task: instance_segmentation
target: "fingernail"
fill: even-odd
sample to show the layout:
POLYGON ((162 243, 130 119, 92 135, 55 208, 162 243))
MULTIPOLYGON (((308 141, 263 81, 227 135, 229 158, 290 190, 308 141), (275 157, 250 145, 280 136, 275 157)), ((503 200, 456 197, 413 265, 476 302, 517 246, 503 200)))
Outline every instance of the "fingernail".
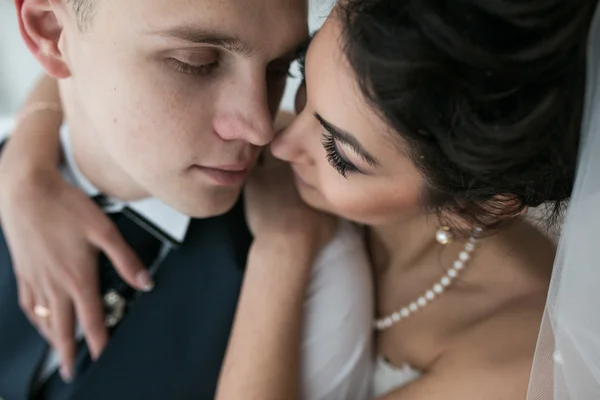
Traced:
POLYGON ((73 378, 70 370, 68 367, 63 365, 60 369, 60 375, 62 379, 65 383, 71 383, 73 378))
POLYGON ((154 288, 154 283, 148 271, 145 270, 140 272, 137 275, 137 281, 142 291, 149 292, 154 288))

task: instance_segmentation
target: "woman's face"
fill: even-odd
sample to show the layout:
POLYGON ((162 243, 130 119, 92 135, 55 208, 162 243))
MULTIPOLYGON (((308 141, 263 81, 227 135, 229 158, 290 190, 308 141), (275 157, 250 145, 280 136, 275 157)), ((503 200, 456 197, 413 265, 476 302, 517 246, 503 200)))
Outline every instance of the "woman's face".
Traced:
POLYGON ((362 95, 353 72, 340 48, 341 38, 341 26, 334 12, 313 40, 306 58, 306 93, 299 92, 297 103, 299 115, 290 127, 275 139, 271 147, 275 156, 290 163, 294 171, 297 188, 304 201, 316 208, 356 222, 372 225, 388 224, 409 218, 421 212, 421 197, 423 180, 408 155, 408 148, 397 133, 392 131, 366 101, 362 95))

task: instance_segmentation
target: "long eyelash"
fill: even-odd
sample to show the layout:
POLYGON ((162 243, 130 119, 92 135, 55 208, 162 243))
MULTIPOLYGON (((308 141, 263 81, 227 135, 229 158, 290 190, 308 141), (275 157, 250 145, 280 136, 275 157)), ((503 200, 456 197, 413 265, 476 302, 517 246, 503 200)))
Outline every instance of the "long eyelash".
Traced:
POLYGON ((189 64, 180 61, 173 58, 168 60, 171 65, 176 71, 184 74, 204 76, 210 73, 217 66, 218 62, 215 62, 210 64, 199 66, 193 66, 189 64))
POLYGON ((336 169, 339 174, 346 178, 348 174, 353 172, 357 172, 358 170, 353 164, 343 158, 340 154, 337 148, 334 137, 329 134, 323 134, 321 142, 327 154, 327 159, 331 166, 336 169))

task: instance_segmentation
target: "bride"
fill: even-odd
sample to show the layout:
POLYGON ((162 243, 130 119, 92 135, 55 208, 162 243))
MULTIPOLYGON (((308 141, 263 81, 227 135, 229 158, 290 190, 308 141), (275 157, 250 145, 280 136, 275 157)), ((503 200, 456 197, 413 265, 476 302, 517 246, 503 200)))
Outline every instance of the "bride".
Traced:
MULTIPOLYGON (((584 92, 586 38, 595 0, 561 1, 533 0, 516 3, 486 0, 459 2, 376 0, 367 1, 347 0, 338 4, 312 42, 304 60, 305 83, 297 95, 298 116, 270 146, 273 156, 290 164, 298 195, 311 207, 363 225, 376 285, 376 348, 374 396, 383 400, 516 399, 525 397, 555 254, 553 243, 523 217, 527 209, 549 203, 549 218, 555 218, 573 187, 584 92)), ((243 295, 220 382, 218 398, 296 398, 294 370, 283 382, 270 382, 269 377, 281 373, 279 359, 270 363, 271 369, 249 371, 239 367, 273 349, 294 349, 299 343, 264 331, 261 337, 252 337, 254 346, 243 346, 250 331, 246 316, 254 310, 243 295)), ((258 168, 247 189, 255 201, 272 196, 291 203, 294 192, 281 189, 288 183, 279 163, 267 155, 265 166, 258 168)), ((44 138, 19 131, 20 141, 6 150, 23 154, 11 163, 41 163, 40 159, 26 157, 44 138)), ((35 208, 4 200, 5 212, 36 214, 35 208)), ((31 205, 49 188, 37 186, 31 205)), ((2 185, 25 185, 6 176, 2 185)), ((52 115, 38 114, 30 118, 51 119, 52 115)), ((3 169, 20 167, 4 163, 3 169)))

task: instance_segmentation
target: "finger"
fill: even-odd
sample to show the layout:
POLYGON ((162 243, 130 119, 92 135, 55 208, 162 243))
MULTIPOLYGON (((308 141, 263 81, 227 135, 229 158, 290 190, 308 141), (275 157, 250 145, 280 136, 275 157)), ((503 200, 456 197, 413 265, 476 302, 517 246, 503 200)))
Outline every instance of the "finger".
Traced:
POLYGON ((96 277, 91 277, 86 280, 86 284, 84 288, 79 287, 72 292, 73 296, 76 314, 89 349, 92 359, 96 360, 98 358, 108 342, 108 333, 104 321, 103 307, 96 277))
POLYGON ((121 278, 132 287, 147 292, 152 290, 154 286, 153 279, 135 253, 125 241, 116 227, 104 214, 100 214, 93 222, 95 233, 91 234, 90 239, 92 243, 106 255, 121 278))
MULTIPOLYGON (((50 320, 50 315, 45 316, 37 315, 33 310, 33 316, 35 319, 34 326, 39 330, 37 331, 42 335, 52 348, 55 348, 54 338, 52 334, 50 320)), ((51 310, 48 304, 48 299, 44 296, 35 295, 35 304, 34 308, 41 305, 49 308, 51 314, 51 310)))
POLYGON ((72 303, 67 296, 54 296, 50 301, 51 316, 50 327, 52 334, 54 347, 61 359, 61 367, 59 371, 62 378, 65 382, 69 382, 73 379, 74 373, 74 364, 76 352, 75 320, 72 303))
POLYGON ((47 322, 47 318, 43 318, 36 315, 34 311, 36 305, 46 305, 46 299, 41 295, 37 301, 28 283, 26 283, 22 278, 18 278, 17 282, 19 303, 20 307, 31 323, 45 339, 47 341, 52 345, 52 340, 47 322))

